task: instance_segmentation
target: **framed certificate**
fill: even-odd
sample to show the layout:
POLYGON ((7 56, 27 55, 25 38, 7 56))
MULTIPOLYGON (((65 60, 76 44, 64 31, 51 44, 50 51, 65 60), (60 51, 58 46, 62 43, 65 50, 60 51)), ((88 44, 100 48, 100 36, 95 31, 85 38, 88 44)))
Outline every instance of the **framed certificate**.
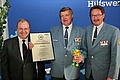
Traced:
POLYGON ((31 41, 34 45, 33 49, 32 47, 32 52, 33 62, 40 61, 53 60, 54 58, 53 50, 51 36, 50 32, 46 32, 44 33, 30 33, 30 39, 31 41))

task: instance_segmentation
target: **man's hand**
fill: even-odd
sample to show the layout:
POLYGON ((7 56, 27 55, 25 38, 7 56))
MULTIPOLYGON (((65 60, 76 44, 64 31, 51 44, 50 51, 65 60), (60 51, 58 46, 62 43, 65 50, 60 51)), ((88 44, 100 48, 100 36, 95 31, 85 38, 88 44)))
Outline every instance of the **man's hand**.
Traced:
POLYGON ((107 78, 107 80, 114 80, 116 79, 107 78))
POLYGON ((77 56, 75 56, 74 59, 75 62, 78 63, 82 62, 82 60, 83 60, 81 55, 77 56))
POLYGON ((28 42, 29 48, 31 51, 32 49, 34 46, 35 45, 31 42, 28 42))

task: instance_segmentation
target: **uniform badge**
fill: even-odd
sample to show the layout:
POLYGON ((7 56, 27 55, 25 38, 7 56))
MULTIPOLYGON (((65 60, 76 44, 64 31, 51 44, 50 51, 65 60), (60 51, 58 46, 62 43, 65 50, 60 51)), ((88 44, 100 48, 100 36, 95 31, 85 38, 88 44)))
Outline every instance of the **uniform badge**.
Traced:
POLYGON ((118 39, 118 43, 120 46, 120 39, 118 39))
POLYGON ((100 46, 103 47, 108 46, 108 40, 103 40, 100 42, 100 46))
POLYGON ((74 38, 75 42, 81 42, 81 38, 74 38))

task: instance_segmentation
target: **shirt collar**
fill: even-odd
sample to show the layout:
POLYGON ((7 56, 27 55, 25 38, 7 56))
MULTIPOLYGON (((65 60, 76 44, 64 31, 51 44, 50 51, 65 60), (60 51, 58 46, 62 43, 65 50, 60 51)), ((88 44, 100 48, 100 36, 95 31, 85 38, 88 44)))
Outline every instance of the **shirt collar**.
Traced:
MULTIPOLYGON (((97 29, 101 29, 103 25, 104 22, 102 22, 98 27, 97 25, 97 29)), ((96 27, 94 24, 94 29, 96 27)))
MULTIPOLYGON (((22 39, 18 36, 19 41, 22 42, 23 39, 22 39)), ((27 41, 25 42, 28 42, 28 38, 27 38, 23 40, 27 41)))
POLYGON ((64 30, 65 28, 66 27, 70 27, 67 29, 71 30, 72 28, 72 23, 68 26, 63 25, 64 30))

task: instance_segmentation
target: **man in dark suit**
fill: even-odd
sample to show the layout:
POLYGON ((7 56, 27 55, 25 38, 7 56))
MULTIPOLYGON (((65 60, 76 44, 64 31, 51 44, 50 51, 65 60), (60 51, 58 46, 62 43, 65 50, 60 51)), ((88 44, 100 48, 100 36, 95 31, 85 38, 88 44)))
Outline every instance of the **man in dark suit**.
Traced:
MULTIPOLYGON (((36 62, 33 62, 32 58, 32 54, 30 49, 29 48, 28 41, 29 43, 28 36, 30 32, 30 24, 27 20, 23 19, 20 19, 17 24, 17 30, 18 36, 13 38, 8 39, 4 41, 3 49, 1 55, 1 72, 2 80, 37 80, 37 79, 36 62), (25 44, 27 48, 26 50, 24 50, 24 47, 23 49, 22 47, 23 43, 23 39, 25 44), (26 56, 24 55, 25 54, 23 53, 25 52, 26 56), (23 51, 23 50, 25 51, 24 52, 23 51)), ((38 74, 38 80, 45 80, 45 78, 44 63, 42 62, 38 62, 38 73, 39 73, 41 74, 38 74), (42 71, 44 73, 41 73, 42 71)))
POLYGON ((59 14, 61 21, 62 24, 59 26, 51 28, 52 39, 53 43, 54 50, 55 60, 51 62, 51 72, 52 80, 79 80, 80 74, 80 70, 81 66, 77 67, 72 65, 72 61, 74 60, 75 62, 80 64, 80 63, 82 64, 83 63, 85 58, 86 58, 86 50, 87 52, 85 42, 86 41, 85 38, 85 30, 80 27, 78 27, 74 26, 72 22, 73 18, 73 13, 71 8, 67 7, 63 7, 59 12, 59 14), (73 58, 73 54, 72 49, 75 49, 82 50, 82 52, 80 56, 76 58, 73 58), (66 38, 66 31, 68 32, 68 36, 66 38), (67 41, 67 46, 66 43, 66 39, 67 41))
POLYGON ((119 66, 119 61, 118 57, 119 59, 119 53, 120 55, 119 50, 120 40, 118 40, 119 34, 120 36, 119 31, 120 30, 116 27, 108 24, 104 22, 105 12, 104 13, 104 8, 101 6, 93 6, 90 10, 90 16, 92 23, 92 25, 87 27, 86 29, 87 31, 87 42, 88 52, 88 56, 86 62, 86 66, 85 70, 86 78, 89 80, 114 80, 118 78, 119 66))

